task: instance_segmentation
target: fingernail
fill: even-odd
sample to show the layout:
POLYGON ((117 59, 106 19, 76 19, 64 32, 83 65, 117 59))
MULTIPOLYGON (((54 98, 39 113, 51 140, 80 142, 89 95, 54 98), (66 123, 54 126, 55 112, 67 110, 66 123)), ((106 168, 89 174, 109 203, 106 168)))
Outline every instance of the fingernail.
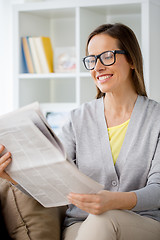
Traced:
POLYGON ((0 150, 3 150, 4 147, 1 143, 0 146, 0 150))
POLYGON ((11 153, 9 152, 6 153, 7 156, 11 156, 11 153))

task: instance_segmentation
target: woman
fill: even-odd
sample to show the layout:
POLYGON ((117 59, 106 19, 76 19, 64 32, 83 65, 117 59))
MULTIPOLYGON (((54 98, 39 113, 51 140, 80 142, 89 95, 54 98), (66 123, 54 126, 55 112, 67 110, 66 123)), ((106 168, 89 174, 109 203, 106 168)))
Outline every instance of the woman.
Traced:
MULTIPOLYGON (((153 240, 158 240, 160 235, 160 145, 159 141, 160 129, 160 105, 154 101, 147 98, 143 76, 142 58, 140 49, 136 38, 131 29, 124 25, 120 24, 106 24, 99 27, 89 35, 87 46, 87 56, 83 60, 85 67, 89 70, 97 88, 97 99, 83 105, 79 108, 71 112, 70 120, 65 124, 59 137, 64 145, 68 155, 76 164, 81 171, 95 180, 105 186, 103 191, 96 194, 80 194, 70 193, 68 197, 70 204, 66 214, 64 225, 63 239, 68 240, 110 240, 115 239, 122 240, 153 240)), ((10 163, 10 156, 4 155, 1 159, 1 177, 4 173, 5 167, 10 163)))

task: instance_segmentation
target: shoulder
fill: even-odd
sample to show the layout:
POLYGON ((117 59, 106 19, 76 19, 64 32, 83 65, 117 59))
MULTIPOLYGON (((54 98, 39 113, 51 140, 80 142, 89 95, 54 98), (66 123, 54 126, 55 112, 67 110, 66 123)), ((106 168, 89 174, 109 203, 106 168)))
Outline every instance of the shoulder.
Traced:
POLYGON ((97 109, 102 108, 103 108, 103 98, 98 98, 100 99, 95 99, 89 102, 83 103, 82 105, 75 109, 71 111, 71 118, 73 119, 77 119, 75 118, 81 119, 89 117, 91 117, 95 116, 97 109))
POLYGON ((87 131, 87 128, 96 128, 97 121, 98 117, 104 113, 103 97, 99 99, 95 99, 89 102, 84 103, 76 109, 72 110, 70 114, 70 123, 75 131, 82 131, 82 129, 87 131))
POLYGON ((145 118, 146 119, 150 120, 151 121, 156 123, 156 120, 159 125, 160 121, 160 103, 154 100, 147 97, 141 96, 139 96, 138 101, 139 108, 138 109, 139 113, 143 115, 145 118))
POLYGON ((141 101, 142 105, 146 105, 146 106, 148 109, 149 110, 153 112, 157 112, 160 113, 160 103, 150 98, 143 96, 139 96, 140 100, 140 103, 141 101))
POLYGON ((138 99, 139 105, 144 106, 148 106, 146 107, 152 108, 152 106, 155 110, 155 108, 159 109, 160 107, 160 103, 148 97, 142 96, 138 96, 138 99))

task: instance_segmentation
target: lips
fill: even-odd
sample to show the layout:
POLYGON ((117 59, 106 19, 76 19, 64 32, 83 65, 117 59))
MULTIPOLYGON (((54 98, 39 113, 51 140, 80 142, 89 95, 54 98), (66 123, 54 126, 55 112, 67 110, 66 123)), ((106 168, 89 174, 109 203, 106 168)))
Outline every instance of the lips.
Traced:
POLYGON ((113 74, 104 74, 106 75, 101 75, 97 76, 97 80, 100 82, 104 82, 113 76, 113 74))

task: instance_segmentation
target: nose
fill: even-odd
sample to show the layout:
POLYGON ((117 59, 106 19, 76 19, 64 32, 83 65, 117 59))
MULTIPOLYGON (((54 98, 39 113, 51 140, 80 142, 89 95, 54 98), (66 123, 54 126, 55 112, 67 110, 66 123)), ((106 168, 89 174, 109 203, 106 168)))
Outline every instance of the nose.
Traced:
POLYGON ((94 70, 97 72, 101 71, 99 70, 104 70, 105 68, 105 67, 101 62, 99 58, 98 58, 96 63, 95 66, 94 70))

